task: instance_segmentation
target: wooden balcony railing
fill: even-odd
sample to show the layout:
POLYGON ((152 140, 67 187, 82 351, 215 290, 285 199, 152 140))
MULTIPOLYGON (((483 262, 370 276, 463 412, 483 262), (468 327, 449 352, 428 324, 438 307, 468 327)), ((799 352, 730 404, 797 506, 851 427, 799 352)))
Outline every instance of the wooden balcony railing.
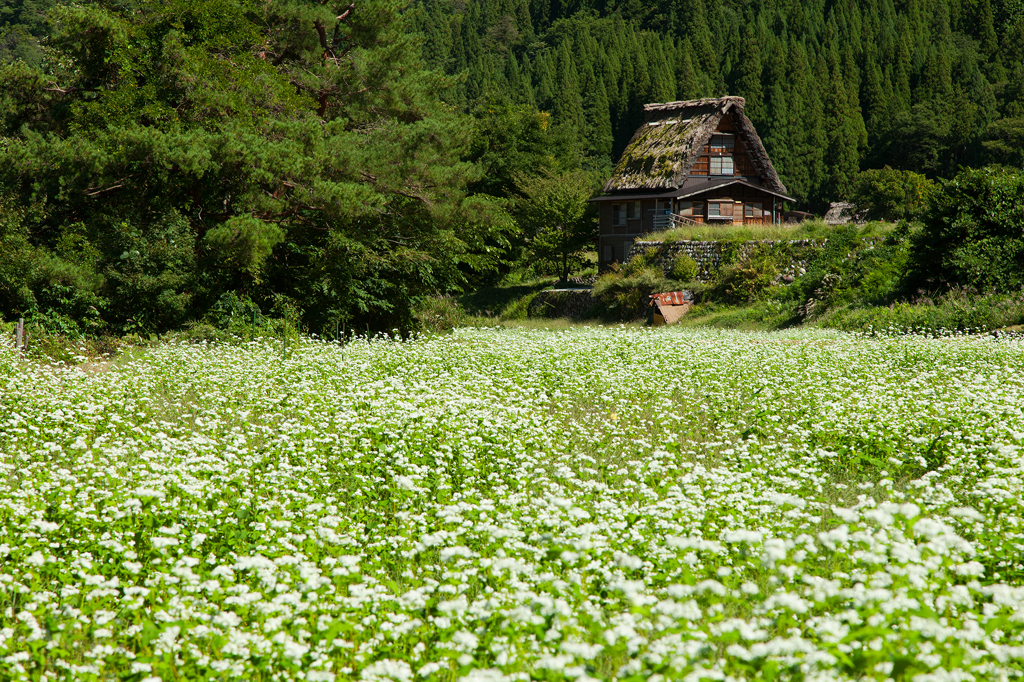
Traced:
POLYGON ((690 217, 674 214, 669 214, 668 216, 672 227, 678 227, 684 225, 700 225, 697 221, 690 217))
POLYGON ((656 214, 653 219, 653 226, 656 230, 671 229, 683 225, 699 225, 697 221, 689 217, 667 212, 660 214, 656 214))

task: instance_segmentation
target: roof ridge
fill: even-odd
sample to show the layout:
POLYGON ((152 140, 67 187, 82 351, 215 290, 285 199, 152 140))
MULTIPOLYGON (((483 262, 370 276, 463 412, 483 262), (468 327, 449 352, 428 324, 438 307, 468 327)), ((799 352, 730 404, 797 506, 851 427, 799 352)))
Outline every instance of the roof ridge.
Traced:
POLYGON ((692 100, 645 104, 643 108, 645 112, 669 110, 712 105, 722 106, 728 104, 737 105, 741 108, 745 107, 745 98, 738 96, 725 96, 718 98, 704 98, 692 100))

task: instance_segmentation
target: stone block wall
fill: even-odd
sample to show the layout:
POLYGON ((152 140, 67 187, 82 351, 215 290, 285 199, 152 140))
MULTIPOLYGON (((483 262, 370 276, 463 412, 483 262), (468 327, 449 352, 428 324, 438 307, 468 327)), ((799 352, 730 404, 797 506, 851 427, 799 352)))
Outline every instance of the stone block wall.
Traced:
MULTIPOLYGON (((738 262, 748 257, 761 245, 790 245, 796 253, 805 252, 809 249, 823 249, 827 240, 808 240, 755 240, 739 242, 705 241, 684 240, 668 243, 653 241, 635 241, 628 256, 627 263, 635 257, 652 249, 658 249, 660 253, 654 264, 662 269, 666 276, 670 276, 676 258, 684 254, 693 259, 698 267, 698 280, 704 282, 713 281, 723 264, 723 256, 729 254, 731 262, 738 262)), ((781 280, 788 281, 805 273, 807 263, 806 258, 794 258, 780 274, 781 280)))

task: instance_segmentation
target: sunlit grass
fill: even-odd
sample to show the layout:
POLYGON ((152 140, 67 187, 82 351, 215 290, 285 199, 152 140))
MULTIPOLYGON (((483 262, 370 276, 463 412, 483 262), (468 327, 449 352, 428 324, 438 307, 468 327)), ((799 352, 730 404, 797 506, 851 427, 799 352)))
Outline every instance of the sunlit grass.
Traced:
MULTIPOLYGON (((708 223, 696 225, 685 225, 669 230, 655 232, 643 237, 645 241, 681 241, 685 240, 706 241, 731 240, 785 240, 826 239, 835 232, 837 228, 826 224, 820 219, 791 224, 751 225, 741 225, 708 223)), ((877 222, 870 222, 857 227, 860 237, 883 237, 895 228, 895 223, 877 222)))

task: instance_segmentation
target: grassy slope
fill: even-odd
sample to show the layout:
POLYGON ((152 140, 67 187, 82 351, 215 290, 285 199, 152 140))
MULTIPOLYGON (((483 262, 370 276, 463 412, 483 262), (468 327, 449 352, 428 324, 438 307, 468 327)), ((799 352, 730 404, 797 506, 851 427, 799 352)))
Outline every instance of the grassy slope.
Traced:
MULTIPOLYGON (((826 224, 820 220, 811 220, 796 224, 760 225, 717 225, 711 224, 689 225, 654 233, 644 237, 644 241, 725 240, 783 240, 826 239, 833 235, 837 228, 826 224)), ((883 237, 894 229, 895 223, 872 222, 860 227, 860 237, 883 237)))

